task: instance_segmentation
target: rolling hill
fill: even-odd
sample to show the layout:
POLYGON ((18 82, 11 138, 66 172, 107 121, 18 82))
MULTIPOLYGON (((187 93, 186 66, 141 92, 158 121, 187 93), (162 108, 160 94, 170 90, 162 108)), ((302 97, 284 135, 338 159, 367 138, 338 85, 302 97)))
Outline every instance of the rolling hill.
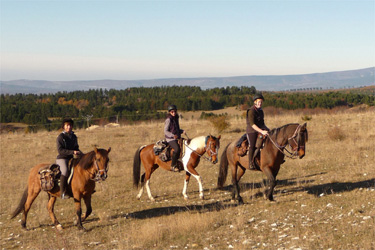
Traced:
POLYGON ((328 89, 348 88, 375 85, 375 67, 371 67, 363 69, 322 73, 291 75, 262 75, 244 76, 222 77, 190 78, 172 78, 160 79, 138 80, 102 80, 80 81, 60 81, 28 80, 24 79, 8 81, 0 81, 2 94, 29 93, 35 94, 48 93, 55 93, 61 91, 69 91, 96 89, 100 88, 105 89, 124 89, 134 87, 174 86, 172 85, 185 86, 199 86, 203 89, 232 86, 254 86, 257 90, 268 91, 274 91, 291 90, 311 88, 328 89))

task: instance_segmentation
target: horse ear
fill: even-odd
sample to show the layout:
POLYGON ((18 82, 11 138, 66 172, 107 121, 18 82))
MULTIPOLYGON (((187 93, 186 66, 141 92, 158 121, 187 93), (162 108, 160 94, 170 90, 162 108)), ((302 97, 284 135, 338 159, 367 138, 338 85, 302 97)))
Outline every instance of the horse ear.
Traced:
POLYGON ((108 154, 111 150, 111 147, 109 147, 107 151, 108 154))
POLYGON ((98 150, 96 146, 94 148, 95 153, 97 154, 98 152, 98 150))
POLYGON ((221 139, 221 135, 219 135, 217 139, 220 140, 221 139))

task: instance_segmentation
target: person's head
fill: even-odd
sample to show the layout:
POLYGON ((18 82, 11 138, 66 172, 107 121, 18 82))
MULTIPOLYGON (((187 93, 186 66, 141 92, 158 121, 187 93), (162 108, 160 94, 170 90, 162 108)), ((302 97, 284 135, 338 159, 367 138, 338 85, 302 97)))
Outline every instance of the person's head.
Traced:
POLYGON ((263 104, 264 98, 262 94, 260 93, 256 93, 258 94, 255 94, 253 98, 254 104, 256 108, 261 108, 262 104, 263 104))
POLYGON ((70 118, 66 118, 62 121, 61 128, 66 132, 71 132, 73 128, 74 123, 72 119, 70 118))
POLYGON ((175 116, 177 113, 177 109, 176 105, 169 105, 168 108, 168 113, 172 115, 173 116, 175 116))

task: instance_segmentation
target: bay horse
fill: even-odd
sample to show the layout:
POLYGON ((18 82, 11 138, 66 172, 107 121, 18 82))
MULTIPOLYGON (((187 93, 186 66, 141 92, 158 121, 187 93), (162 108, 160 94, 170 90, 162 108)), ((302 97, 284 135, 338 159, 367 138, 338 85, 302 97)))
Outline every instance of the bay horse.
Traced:
MULTIPOLYGON (((183 194, 185 200, 188 199, 187 190, 188 185, 191 175, 197 180, 199 187, 199 198, 204 199, 202 182, 202 178, 195 169, 198 165, 201 157, 204 157, 215 165, 219 161, 217 156, 220 145, 220 141, 221 135, 217 138, 211 135, 207 136, 200 136, 192 139, 188 145, 188 140, 184 140, 183 145, 181 149, 184 153, 182 160, 183 167, 186 172, 184 186, 182 194, 183 194), (204 156, 206 151, 209 157, 209 158, 204 156)), ((160 167, 163 169, 170 171, 171 165, 171 161, 162 162, 159 157, 155 155, 153 150, 154 144, 139 147, 134 155, 133 170, 133 187, 138 188, 139 183, 141 180, 141 187, 136 199, 140 199, 143 193, 144 186, 146 186, 148 197, 151 201, 155 201, 155 200, 151 193, 150 186, 150 179, 153 172, 160 167), (146 172, 140 177, 141 168, 140 170, 141 162, 146 172)))
MULTIPOLYGON (((264 142, 264 147, 255 159, 258 171, 262 171, 268 178, 268 189, 265 190, 265 196, 268 200, 273 201, 273 191, 276 185, 276 177, 280 169, 280 165, 284 163, 285 156, 295 159, 298 158, 302 159, 305 154, 305 144, 308 139, 307 124, 305 123, 302 125, 295 123, 291 124, 288 124, 270 131, 264 142), (290 146, 291 152, 285 147, 290 146)), ((244 204, 242 198, 240 195, 239 181, 244 174, 249 164, 248 155, 241 157, 238 154, 237 140, 227 145, 222 154, 220 164, 220 168, 217 185, 218 188, 222 188, 227 178, 228 166, 231 165, 232 181, 233 186, 232 195, 232 201, 238 200, 236 201, 240 204, 244 204)))
MULTIPOLYGON (((80 159, 72 159, 78 162, 74 167, 74 171, 70 186, 74 200, 77 218, 77 228, 85 230, 81 223, 92 213, 91 198, 95 188, 95 183, 98 181, 104 181, 107 177, 109 159, 108 155, 112 148, 106 149, 98 149, 95 147, 93 151, 82 155, 80 159), (86 206, 86 212, 82 216, 81 201, 82 197, 86 206)), ((32 204, 42 190, 40 178, 38 171, 43 168, 47 167, 51 164, 42 164, 35 165, 30 171, 28 179, 28 184, 25 190, 17 208, 14 211, 11 218, 12 219, 22 212, 23 214, 21 222, 21 226, 26 229, 26 224, 27 216, 32 204)), ((48 191, 48 203, 47 207, 50 218, 58 230, 62 230, 62 226, 57 219, 54 212, 54 206, 57 198, 60 197, 60 189, 58 185, 55 185, 52 190, 48 191)))

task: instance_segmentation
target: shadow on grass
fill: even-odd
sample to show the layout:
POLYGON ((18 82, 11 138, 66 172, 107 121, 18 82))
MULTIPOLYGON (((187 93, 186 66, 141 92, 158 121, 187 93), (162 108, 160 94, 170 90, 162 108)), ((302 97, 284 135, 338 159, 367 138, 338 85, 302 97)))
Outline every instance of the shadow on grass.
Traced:
POLYGON ((371 178, 373 179, 363 181, 355 182, 338 182, 322 184, 304 188, 304 189, 308 194, 312 194, 313 195, 318 196, 322 194, 329 195, 337 193, 348 192, 357 189, 362 188, 366 188, 375 187, 375 178, 371 178))
MULTIPOLYGON (((323 175, 327 173, 328 172, 319 172, 319 173, 303 176, 304 177, 293 178, 282 180, 277 180, 276 188, 277 187, 283 187, 294 186, 299 183, 311 183, 315 181, 313 180, 308 180, 298 181, 298 179, 303 179, 315 176, 323 175)), ((240 182, 239 184, 241 192, 245 192, 246 191, 255 189, 264 188, 266 185, 267 179, 264 179, 263 182, 243 183, 240 182)), ((231 192, 233 188, 232 184, 222 188, 219 188, 219 190, 231 192)), ((262 192, 256 195, 258 196, 262 196, 262 192)))
POLYGON ((158 217, 170 215, 177 213, 184 212, 194 212, 201 213, 215 211, 220 211, 230 207, 238 206, 235 204, 224 204, 221 202, 215 202, 207 204, 199 205, 177 206, 160 207, 148 209, 140 211, 129 213, 126 215, 122 215, 112 216, 111 219, 115 219, 121 217, 131 218, 136 219, 145 219, 158 217))

